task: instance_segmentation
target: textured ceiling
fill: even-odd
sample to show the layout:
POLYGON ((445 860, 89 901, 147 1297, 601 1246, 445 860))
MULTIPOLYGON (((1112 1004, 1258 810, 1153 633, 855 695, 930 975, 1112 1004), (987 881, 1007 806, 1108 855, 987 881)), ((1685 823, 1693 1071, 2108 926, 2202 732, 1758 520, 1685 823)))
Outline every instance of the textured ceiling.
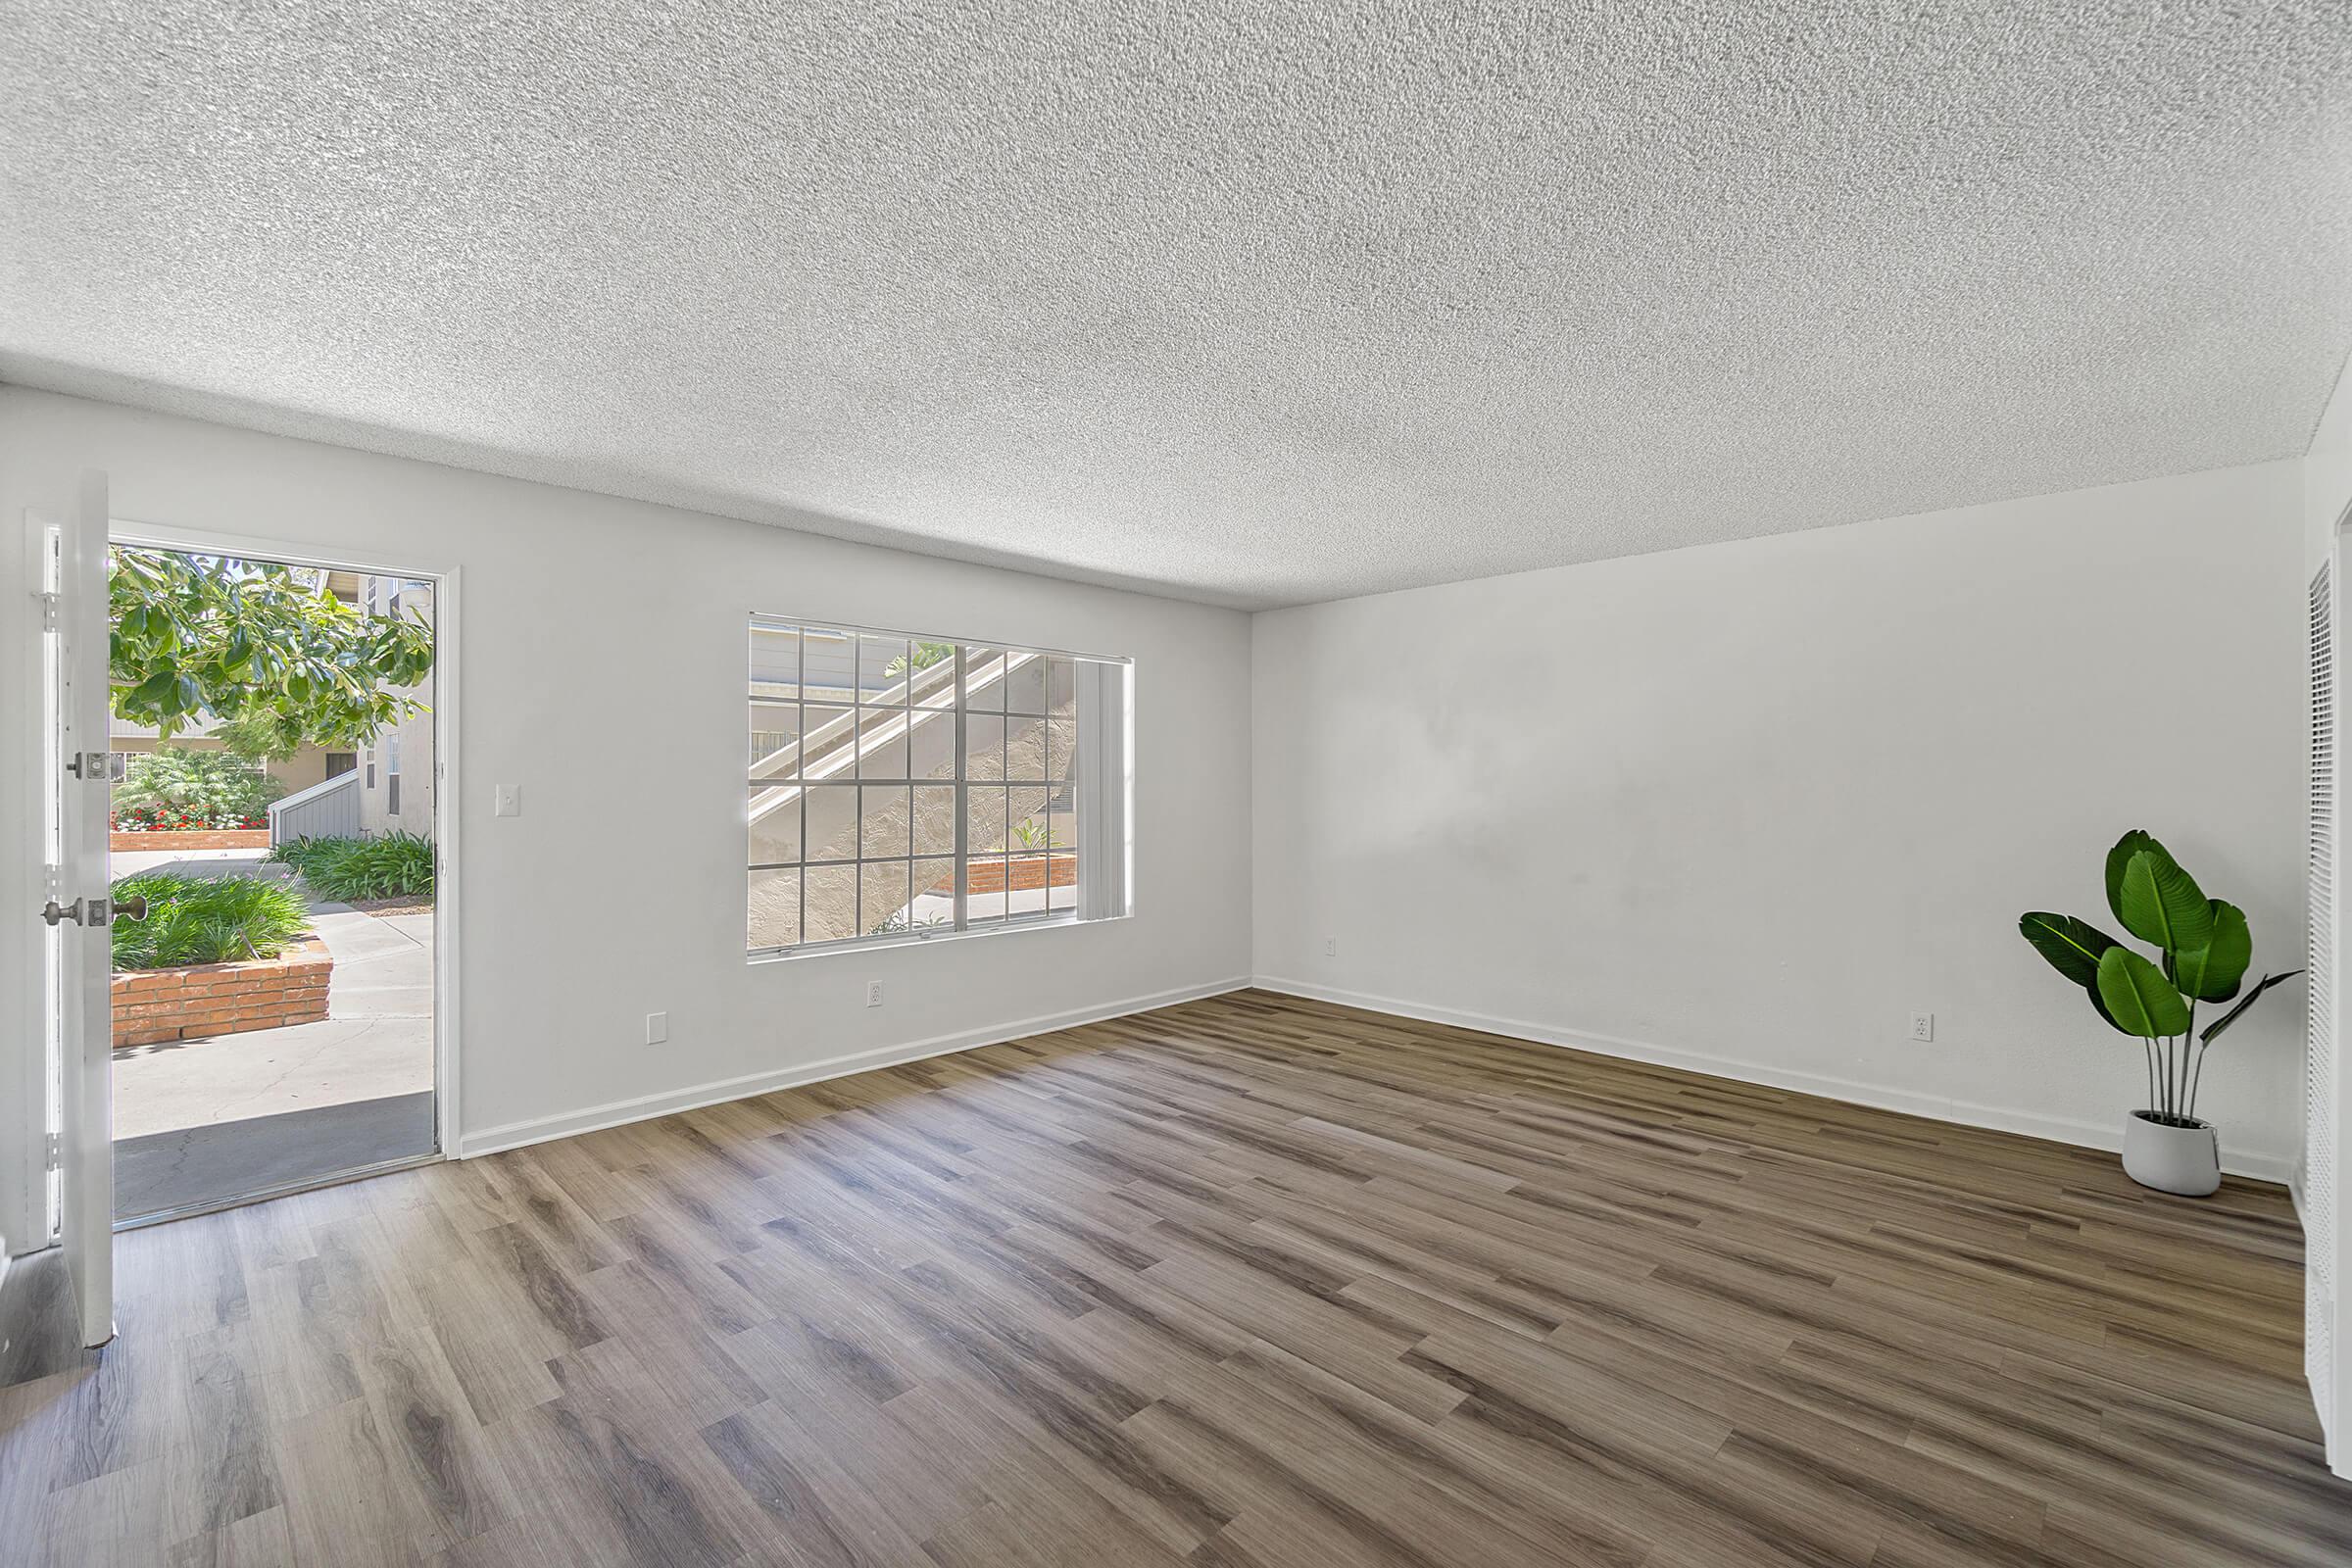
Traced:
POLYGON ((656 4, 456 0, 355 8, 162 0, 0 0, 0 378, 837 534, 1251 607, 1325 598, 2300 454, 2352 340, 2352 32, 2344 0, 2212 3, 1391 4, 656 4))

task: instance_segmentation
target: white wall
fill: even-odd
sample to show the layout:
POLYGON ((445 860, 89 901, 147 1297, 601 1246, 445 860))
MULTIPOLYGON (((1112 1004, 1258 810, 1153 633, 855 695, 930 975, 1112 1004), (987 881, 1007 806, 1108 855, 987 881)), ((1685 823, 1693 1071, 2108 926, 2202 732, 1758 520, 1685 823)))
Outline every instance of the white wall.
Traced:
MULTIPOLYGON (((2247 908, 2260 968, 2302 963, 2305 684, 2302 466, 2285 462, 1262 613, 1255 628, 1255 969, 1269 983, 1982 1123, 2110 1146, 2144 1092, 2140 1050, 2106 1028, 2016 933, 2021 911, 2054 907, 2104 923, 2103 851, 2127 827, 2155 831, 2216 896, 2247 908), (1912 1009, 1936 1013, 1934 1045, 1905 1039, 1912 1009)), ((2218 1120, 2232 1167, 2283 1179, 2298 1148, 2299 982, 2268 998, 2216 1051, 2200 1110, 2218 1120)))
POLYGON ((2352 500, 2352 365, 2348 365, 2320 419, 2303 467, 2304 482, 2307 563, 2315 570, 2331 543, 2333 531, 2352 500))
MULTIPOLYGON (((16 389, 0 389, 0 515, 66 495, 84 465, 108 470, 118 518, 302 542, 359 564, 459 571, 462 795, 443 804, 462 817, 463 1123, 470 1145, 507 1141, 624 1102, 663 1098, 949 1037, 1005 1035, 1028 1021, 1240 981, 1249 971, 1249 618, 1230 612, 858 546, 749 523, 16 389), (1124 921, 750 965, 743 958, 746 616, 753 609, 1133 657, 1136 674, 1135 916, 1124 921), (522 815, 491 816, 493 783, 522 785, 522 815), (669 1043, 642 1046, 645 1013, 669 1013, 669 1043), (866 979, 886 981, 886 1006, 862 1006, 866 979)), ((19 550, 0 551, 0 588, 14 633, 26 607, 19 550)), ((12 833, 0 890, 12 909, 37 906, 12 833)), ((0 775, 17 789, 29 724, 10 722, 0 775)), ((0 993, 24 1001, 24 952, 11 944, 0 993)))

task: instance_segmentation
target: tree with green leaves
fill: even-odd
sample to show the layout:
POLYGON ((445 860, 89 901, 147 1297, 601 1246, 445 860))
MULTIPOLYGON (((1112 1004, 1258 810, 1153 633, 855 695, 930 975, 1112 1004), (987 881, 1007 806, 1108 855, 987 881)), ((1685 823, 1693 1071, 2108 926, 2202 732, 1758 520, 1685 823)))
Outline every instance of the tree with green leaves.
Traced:
POLYGON ((433 667, 433 629, 418 615, 369 617, 326 593, 321 576, 276 564, 119 547, 111 553, 110 584, 112 710, 122 719, 155 726, 162 741, 210 720, 219 723, 254 757, 284 756, 305 744, 354 749, 425 706, 401 688, 418 685, 433 667))
POLYGON ((291 760, 309 742, 298 720, 291 720, 274 710, 256 710, 234 718, 216 722, 211 733, 230 756, 251 762, 283 762, 291 760))

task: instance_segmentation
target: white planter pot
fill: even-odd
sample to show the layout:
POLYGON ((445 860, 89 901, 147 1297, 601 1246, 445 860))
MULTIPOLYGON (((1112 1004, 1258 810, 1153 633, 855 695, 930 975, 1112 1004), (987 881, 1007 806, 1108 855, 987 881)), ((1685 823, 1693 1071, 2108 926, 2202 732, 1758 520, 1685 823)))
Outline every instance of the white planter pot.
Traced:
POLYGON ((2141 1186, 2181 1196, 2202 1197, 2214 1193, 2220 1185, 2217 1134, 2211 1123, 2200 1121, 2179 1126, 2167 1124, 2150 1111, 2134 1109, 2127 1119, 2122 1156, 2125 1172, 2141 1186))

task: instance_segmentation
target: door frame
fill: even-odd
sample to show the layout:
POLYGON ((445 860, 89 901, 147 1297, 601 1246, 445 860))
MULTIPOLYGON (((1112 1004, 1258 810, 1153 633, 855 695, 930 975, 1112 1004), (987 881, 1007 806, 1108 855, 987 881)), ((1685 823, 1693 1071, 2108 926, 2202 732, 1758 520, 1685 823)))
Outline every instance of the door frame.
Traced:
POLYGON ((461 570, 457 564, 376 554, 370 547, 354 549, 136 520, 117 514, 110 519, 108 542, 202 554, 220 554, 295 565, 431 580, 434 584, 434 808, 435 868, 433 1030, 437 1158, 459 1158, 460 1100, 460 941, 461 809, 460 702, 461 570))

